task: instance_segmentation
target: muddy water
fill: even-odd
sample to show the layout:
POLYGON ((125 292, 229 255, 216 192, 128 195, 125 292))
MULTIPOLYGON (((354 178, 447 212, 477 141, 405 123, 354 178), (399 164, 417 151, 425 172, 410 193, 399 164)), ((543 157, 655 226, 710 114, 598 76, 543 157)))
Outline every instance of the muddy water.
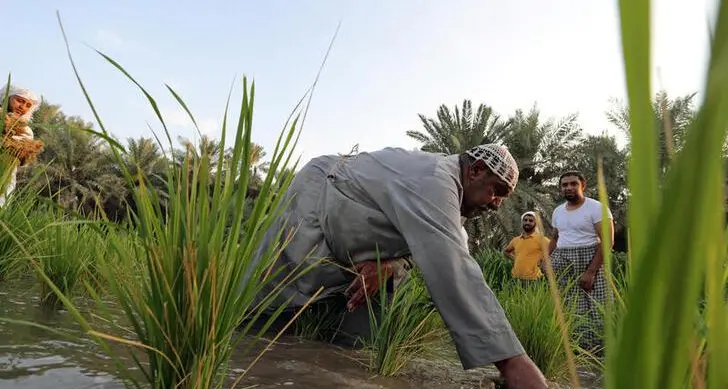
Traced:
MULTIPOLYGON (((125 388, 122 371, 141 379, 141 374, 127 354, 119 360, 125 369, 120 370, 102 349, 84 335, 80 327, 67 311, 42 308, 39 304, 37 282, 32 279, 17 281, 0 281, 0 318, 29 322, 52 328, 55 332, 21 323, 0 321, 0 388, 32 389, 125 388)), ((316 388, 323 389, 346 388, 362 389, 467 388, 491 387, 481 382, 488 371, 465 371, 453 362, 433 362, 424 360, 414 365, 398 378, 373 377, 365 367, 365 355, 316 342, 307 342, 292 338, 283 338, 268 347, 268 351, 243 377, 237 387, 278 388, 316 388)), ((230 369, 230 382, 241 375, 250 364, 252 357, 244 357, 241 350, 233 353, 230 369)), ((85 313, 93 312, 88 301, 79 298, 75 301, 85 313)), ((109 325, 100 320, 94 320, 94 328, 101 330, 109 329, 109 325)), ((113 303, 107 302, 113 322, 121 320, 121 315, 114 316, 113 303)), ((124 353, 123 349, 113 350, 124 353)))
MULTIPOLYGON (((21 323, 0 321, 0 388, 33 389, 59 389, 124 388, 125 376, 141 380, 142 375, 125 349, 112 345, 114 353, 118 354, 121 368, 98 346, 84 335, 80 327, 67 311, 42 308, 39 304, 37 281, 32 278, 18 281, 0 281, 0 318, 29 322, 52 328, 55 332, 21 323)), ((237 388, 253 387, 264 389, 270 388, 365 389, 404 389, 427 388, 458 389, 495 387, 487 377, 497 377, 495 369, 479 369, 465 372, 456 361, 424 356, 410 365, 396 378, 374 377, 366 368, 366 354, 321 343, 303 341, 293 338, 281 338, 274 344, 269 344, 267 352, 250 370, 246 371, 257 352, 245 357, 241 346, 233 352, 230 367, 229 384, 242 375, 237 388)), ((89 312, 99 312, 86 300, 79 298, 74 301, 93 323, 93 328, 102 331, 116 332, 107 322, 92 317, 89 312)), ((113 322, 125 322, 110 300, 104 305, 109 311, 104 315, 113 322)), ((587 387, 599 387, 593 383, 587 387)))

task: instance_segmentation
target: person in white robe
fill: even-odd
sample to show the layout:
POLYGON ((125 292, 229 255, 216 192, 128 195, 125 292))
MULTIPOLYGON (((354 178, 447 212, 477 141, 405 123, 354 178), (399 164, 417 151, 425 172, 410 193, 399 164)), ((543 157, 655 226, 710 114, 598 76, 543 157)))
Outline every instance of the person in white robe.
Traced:
MULTIPOLYGON (((9 85, 0 89, 0 101, 5 98, 7 93, 8 99, 7 103, 8 109, 7 116, 12 120, 22 124, 20 128, 14 129, 14 135, 9 135, 16 139, 34 139, 34 133, 27 123, 31 121, 33 115, 40 105, 40 100, 36 94, 29 90, 15 85, 9 85)), ((17 183, 17 166, 12 166, 10 172, 3 172, 6 180, 4 191, 0 190, 0 207, 4 205, 9 195, 15 190, 17 183)))

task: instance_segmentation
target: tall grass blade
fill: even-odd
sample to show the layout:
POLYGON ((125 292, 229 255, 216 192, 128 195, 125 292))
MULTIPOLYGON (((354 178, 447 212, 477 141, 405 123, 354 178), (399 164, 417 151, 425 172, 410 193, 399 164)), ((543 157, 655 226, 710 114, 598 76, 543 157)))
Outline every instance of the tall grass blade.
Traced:
POLYGON ((631 196, 629 206, 630 231, 633 236, 632 249, 639 256, 645 249, 655 208, 659 207, 657 153, 657 141, 655 137, 653 112, 651 103, 650 72, 651 67, 650 54, 650 0, 619 0, 622 42, 629 109, 631 146, 633 150, 629 163, 629 171, 628 178, 631 196))
MULTIPOLYGON (((718 264, 725 258, 723 199, 724 177, 722 148, 728 123, 728 72, 726 42, 726 8, 723 0, 718 21, 716 38, 713 45, 704 98, 696 120, 688 132, 684 146, 676 156, 661 186, 653 178, 653 171, 640 168, 640 163, 649 164, 657 155, 652 143, 646 139, 638 145, 635 141, 631 158, 630 185, 633 195, 630 218, 634 264, 624 323, 617 343, 614 357, 608 360, 606 380, 608 388, 667 388, 683 388, 690 380, 691 346, 695 331, 695 321, 699 294, 705 275, 723 272, 718 264), (661 209, 656 207, 648 193, 659 197, 660 192, 663 198, 661 209), (646 209, 658 210, 651 214, 646 209), (649 231, 649 226, 660 226, 649 231)), ((634 92, 630 96, 632 111, 633 138, 638 136, 640 125, 649 121, 652 113, 642 107, 645 101, 644 84, 650 77, 641 61, 648 56, 649 3, 645 1, 622 1, 620 7, 629 87, 634 92)), ((717 318, 717 311, 726 310, 723 293, 716 294, 717 276, 712 282, 709 275, 708 298, 716 315, 708 326, 709 388, 726 388, 726 374, 722 371, 714 371, 726 361, 717 358, 725 355, 727 345, 724 338, 725 328, 719 328, 724 319, 717 318)))
MULTIPOLYGON (((555 312, 561 333, 563 348, 566 353, 566 360, 571 384, 573 388, 580 388, 580 384, 577 373, 576 366, 576 360, 570 340, 569 327, 564 311, 564 307, 560 296, 556 277, 546 241, 542 239, 541 246, 543 252, 547 278, 552 299, 554 303, 555 312)), ((537 227, 539 231, 545 231, 541 217, 537 213, 536 221, 537 227)))
MULTIPOLYGON (((196 121, 193 114, 191 112, 188 107, 174 89, 167 84, 164 85, 184 110, 193 123, 197 132, 200 137, 202 137, 202 134, 196 121)), ((224 135, 222 138, 224 143, 224 135)))
MULTIPOLYGON (((146 354, 148 365, 135 361, 154 388, 209 388, 222 386, 228 360, 235 344, 250 334, 245 326, 236 337, 235 332, 244 319, 267 310, 284 285, 265 297, 262 303, 256 299, 270 280, 264 275, 269 273, 281 244, 260 248, 264 236, 287 203, 276 192, 285 191, 290 178, 273 186, 274 171, 286 169, 292 153, 291 141, 297 129, 297 120, 280 134, 277 148, 272 157, 271 170, 261 186, 250 216, 245 212, 247 190, 252 172, 250 159, 253 109, 255 86, 243 78, 243 93, 231 156, 221 151, 214 162, 206 152, 199 155, 188 152, 179 163, 169 165, 167 185, 169 198, 163 210, 158 197, 143 177, 131 177, 126 170, 124 175, 131 187, 135 205, 134 224, 126 229, 112 229, 108 234, 104 255, 99 255, 97 267, 100 275, 123 310, 136 338, 123 343, 141 348, 146 354), (133 281, 124 276, 128 270, 118 264, 140 267, 140 275, 133 281), (122 233, 132 235, 141 249, 121 238, 122 233), (256 258, 258 250, 265 254, 256 258), (138 264, 130 263, 137 258, 138 264)), ((118 63, 103 53, 97 52, 139 88, 157 115, 171 144, 171 137, 154 98, 118 63)), ((74 64, 64 32, 68 54, 78 81, 112 149, 116 148, 99 118, 74 64)), ((116 335, 93 330, 87 324, 83 327, 99 342, 122 339, 116 335)), ((169 89, 194 122, 194 117, 181 97, 169 89)), ((114 151, 117 164, 124 166, 121 155, 114 151)), ((251 344, 259 340, 261 334, 253 334, 251 344)), ((68 303, 66 296, 62 296, 64 304, 68 303)), ((275 320, 275 312, 269 320, 275 320)))
POLYGON ((89 132, 102 138, 114 146, 112 151, 116 153, 120 150, 124 151, 124 147, 115 140, 107 131, 95 107, 92 102, 88 93, 81 79, 74 61, 71 54, 70 47, 61 18, 60 12, 56 12, 58 22, 63 36, 67 54, 75 76, 87 101, 97 122, 102 130, 100 133, 89 129, 89 132))
MULTIPOLYGON (((725 172, 723 164, 716 160, 721 157, 717 155, 709 162, 713 164, 702 179, 712 183, 703 188, 711 202, 706 201, 706 208, 711 205, 715 208, 704 210, 712 215, 704 221, 709 232, 703 237, 707 272, 706 289, 707 342, 707 354, 709 358, 707 383, 709 388, 719 388, 728 387, 728 371, 720 365, 728 361, 728 306, 726 302, 726 280, 724 276, 726 267, 725 235, 721 231, 725 225, 724 212, 720 212, 718 204, 723 205, 725 172)), ((725 140, 725 132, 728 127, 728 3, 724 0, 719 4, 715 34, 712 38, 710 65, 704 103, 705 111, 701 110, 704 115, 697 121, 705 126, 699 129, 709 132, 710 138, 707 142, 713 141, 720 144, 711 146, 716 149, 723 145, 725 140)))

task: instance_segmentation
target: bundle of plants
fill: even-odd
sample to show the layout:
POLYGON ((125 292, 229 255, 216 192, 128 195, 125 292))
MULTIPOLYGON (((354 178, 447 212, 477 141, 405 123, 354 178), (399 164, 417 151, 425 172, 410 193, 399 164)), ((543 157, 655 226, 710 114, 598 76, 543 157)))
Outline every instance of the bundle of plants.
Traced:
MULTIPOLYGON (((269 173, 261 184, 249 214, 246 213, 246 193, 253 169, 250 164, 254 87, 243 77, 243 91, 237 123, 232 132, 233 145, 228 149, 224 146, 230 131, 227 105, 222 120, 221 149, 226 151, 213 160, 207 154, 195 159, 188 154, 181 163, 168 165, 166 185, 167 199, 162 199, 157 191, 147 190, 151 181, 141 173, 132 176, 122 161, 126 150, 105 130, 90 97, 85 95, 101 129, 97 134, 109 143, 113 155, 130 185, 135 206, 127 232, 135 237, 133 245, 122 233, 110 233, 105 236, 105 255, 96 258, 96 266, 113 298, 123 310, 131 332, 96 331, 57 287, 49 283, 79 322, 114 358, 122 373, 127 372, 121 361, 109 346, 108 341, 120 343, 145 352, 145 362, 134 357, 137 366, 153 388, 218 388, 226 383, 229 358, 234 349, 246 354, 255 347, 267 329, 264 325, 255 332, 251 326, 239 326, 244 322, 253 322, 264 312, 271 313, 268 323, 273 321, 281 312, 269 309, 282 288, 275 288, 261 299, 261 292, 277 273, 274 264, 278 252, 286 242, 281 232, 273 229, 273 222, 286 205, 280 196, 274 196, 273 173, 287 167, 291 160, 298 121, 295 117, 281 134, 271 158, 269 173), (281 237, 268 247, 262 246, 263 236, 269 230, 281 237), (140 262, 139 276, 131 279, 120 273, 131 267, 140 262), (236 348, 245 339, 245 347, 236 348)), ((155 112, 170 144, 162 149, 173 149, 170 133, 153 97, 142 87, 115 60, 100 54, 140 89, 155 112)), ((197 121, 178 94, 168 87, 171 94, 188 114, 192 123, 197 121)), ((69 51, 69 57, 78 81, 85 94, 85 88, 77 72, 69 51)), ((275 186, 276 190, 285 190, 291 178, 275 186)), ((90 287, 89 291, 103 307, 101 297, 90 287)))
POLYGON ((42 273, 40 277, 41 289, 41 304, 50 307, 58 307, 61 302, 59 294, 71 298, 88 280, 90 264, 97 258, 98 248, 104 244, 95 228, 88 224, 92 222, 80 220, 65 220, 61 217, 53 218, 54 214, 50 213, 47 218, 48 223, 43 227, 34 233, 33 238, 35 244, 32 251, 33 259, 38 265, 38 271, 42 273))
POLYGON ((372 336, 365 344, 370 353, 370 368, 380 375, 385 376, 395 375, 410 362, 429 348, 439 344, 443 336, 447 334, 438 312, 427 291, 423 280, 416 270, 412 270, 405 279, 395 286, 392 293, 387 292, 386 284, 381 286, 377 294, 372 298, 367 298, 372 336))
POLYGON ((562 308, 565 326, 567 333, 571 334, 568 346, 564 343, 562 335, 562 328, 557 316, 556 306, 548 284, 544 281, 538 281, 532 285, 524 287, 519 284, 515 284, 506 288, 498 294, 499 300, 513 329, 521 342, 527 353, 548 379, 555 381, 562 381, 568 378, 570 371, 567 351, 577 355, 576 364, 586 364, 586 355, 578 353, 579 336, 575 329, 585 321, 577 313, 574 305, 563 304, 562 308))
POLYGON ((46 209, 41 206, 35 193, 26 187, 16 189, 15 195, 8 199, 4 206, 0 208, 0 280, 33 271, 28 265, 28 259, 31 255, 29 251, 33 244, 33 234, 40 229, 48 222, 46 209))
POLYGON ((477 253, 474 258, 481 268, 485 279, 488 286, 496 293, 502 290, 512 283, 513 279, 511 274, 513 262, 505 256, 502 252, 490 248, 486 248, 477 253))
POLYGON ((2 149, 4 153, 17 159, 20 166, 23 166, 32 163, 36 158, 38 154, 42 152, 44 148, 44 144, 41 140, 33 139, 30 135, 31 133, 28 122, 16 116, 12 113, 5 114, 4 128, 2 134, 3 138, 2 149))
POLYGON ((295 336, 309 340, 326 341, 335 335, 335 330, 340 322, 342 317, 339 303, 331 299, 327 299, 311 305, 307 309, 303 310, 297 319, 293 323, 295 336))

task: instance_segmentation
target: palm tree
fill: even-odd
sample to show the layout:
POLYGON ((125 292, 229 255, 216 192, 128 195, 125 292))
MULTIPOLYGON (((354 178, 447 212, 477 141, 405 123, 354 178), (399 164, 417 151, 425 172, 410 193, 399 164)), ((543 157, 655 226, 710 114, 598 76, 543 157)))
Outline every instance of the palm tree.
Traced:
POLYGON ((257 188, 259 186, 263 179, 262 175, 267 173, 269 168, 270 163, 262 160, 266 155, 264 148, 260 144, 252 143, 251 146, 249 158, 249 165, 251 169, 251 174, 249 186, 253 189, 257 188))
POLYGON ((113 163, 108 157, 107 151, 100 139, 87 131, 92 126, 78 118, 70 117, 62 120, 54 131, 44 133, 41 138, 45 143, 45 150, 39 157, 38 164, 45 164, 45 170, 40 183, 41 194, 56 199, 61 206, 71 209, 81 210, 87 213, 93 213, 103 206, 106 201, 116 196, 124 196, 127 189, 123 181, 116 173, 113 163))
MULTIPOLYGON (((660 174, 664 174, 669 165, 671 151, 680 152, 690 125, 695 121, 696 113, 693 100, 696 94, 694 93, 671 99, 665 91, 657 92, 652 104, 655 126, 654 130, 659 138, 658 146, 659 156, 658 166, 660 174)), ((614 100, 611 108, 606 114, 608 120, 630 140, 631 134, 629 106, 619 100, 614 100)))
POLYGON ((557 120, 549 119, 543 120, 540 112, 535 106, 527 113, 517 109, 509 119, 509 126, 501 138, 517 162, 519 169, 519 181, 515 191, 497 212, 486 213, 484 221, 491 227, 486 235, 486 245, 492 247, 503 247, 512 236, 520 232, 520 215, 527 210, 533 210, 540 213, 547 226, 554 206, 554 188, 553 184, 568 165, 570 157, 580 144, 582 139, 582 131, 577 122, 577 115, 572 114, 557 120))
POLYGON ((421 142, 423 151, 451 154, 461 153, 472 147, 486 143, 506 144, 518 163, 520 172, 519 183, 514 194, 502 207, 498 212, 490 212, 468 220, 466 226, 470 241, 471 250, 476 250, 482 246, 501 247, 514 234, 520 230, 520 216, 526 209, 539 209, 548 214, 553 208, 552 192, 543 187, 543 183, 553 179, 562 169, 569 151, 576 145, 581 137, 581 131, 576 122, 576 115, 570 115, 558 121, 550 120, 542 121, 539 110, 534 107, 527 114, 518 109, 513 116, 504 122, 490 107, 481 104, 473 116, 470 100, 465 100, 461 110, 456 107, 453 114, 445 105, 440 106, 436 120, 419 115, 425 129, 424 132, 408 130, 407 135, 421 142))
POLYGON ((141 137, 138 139, 128 138, 127 154, 123 155, 123 160, 127 168, 132 176, 136 176, 141 175, 145 177, 162 177, 166 174, 168 161, 165 160, 156 142, 150 138, 141 137))
MULTIPOLYGON (((500 116, 494 112, 490 106, 480 104, 474 114, 472 108, 472 103, 469 99, 465 99, 462 104, 462 108, 455 107, 453 112, 444 104, 439 107, 436 119, 431 118, 418 114, 424 128, 424 132, 411 130, 406 132, 408 136, 422 143, 421 151, 450 154, 459 154, 478 145, 488 143, 499 143, 510 123, 501 121, 500 116)), ((468 233, 471 250, 477 250, 485 230, 481 217, 467 219, 465 226, 468 233)))
POLYGON ((194 160, 200 160, 204 154, 212 164, 216 163, 221 153, 223 152, 221 143, 207 135, 203 135, 197 143, 183 137, 179 137, 178 140, 183 147, 183 150, 178 150, 175 157, 175 162, 180 163, 184 163, 185 156, 189 155, 194 160))
POLYGON ((62 127, 66 119, 65 115, 61 111, 60 105, 49 104, 43 97, 38 108, 33 115, 32 126, 35 137, 42 137, 44 134, 58 130, 62 127))
POLYGON ((475 146, 486 143, 497 143, 508 126, 507 122, 501 121, 499 115, 495 114, 492 108, 481 103, 473 115, 471 100, 465 99, 460 110, 456 105, 453 113, 446 105, 441 105, 438 110, 436 119, 426 117, 422 114, 418 114, 424 128, 424 132, 411 130, 406 132, 408 136, 422 143, 421 151, 451 154, 457 154, 475 146))
MULTIPOLYGON (((152 190, 160 199, 163 206, 166 202, 168 198, 168 189, 166 183, 169 161, 165 158, 156 142, 150 138, 141 137, 138 139, 128 138, 127 154, 122 155, 122 162, 134 181, 133 185, 137 188, 142 184, 142 179, 151 191, 152 190)), ((118 220, 122 218, 126 213, 126 207, 129 206, 135 209, 134 199, 130 191, 124 198, 120 198, 118 204, 113 202, 107 204, 106 211, 108 215, 118 220)), ((125 179, 123 173, 110 154, 108 159, 112 160, 115 172, 119 178, 125 179)))
POLYGON ((598 176, 598 161, 602 159, 603 173, 610 208, 614 217, 616 231, 620 230, 626 225, 628 192, 627 187, 627 149, 621 149, 617 144, 615 137, 605 134, 600 135, 590 135, 585 138, 569 157, 569 168, 581 171, 587 180, 587 187, 585 195, 595 199, 599 199, 597 180, 598 176))
MULTIPOLYGON (((189 179, 191 179, 194 173, 194 167, 198 166, 204 155, 209 165, 210 180, 214 179, 217 172, 217 164, 221 156, 226 157, 226 151, 222 149, 222 144, 218 141, 206 135, 203 135, 197 143, 183 137, 179 137, 178 140, 182 146, 182 150, 177 149, 173 150, 173 160, 176 166, 182 167, 186 163, 190 163, 188 170, 189 179)), ((223 170, 226 168, 223 165, 223 170)))

